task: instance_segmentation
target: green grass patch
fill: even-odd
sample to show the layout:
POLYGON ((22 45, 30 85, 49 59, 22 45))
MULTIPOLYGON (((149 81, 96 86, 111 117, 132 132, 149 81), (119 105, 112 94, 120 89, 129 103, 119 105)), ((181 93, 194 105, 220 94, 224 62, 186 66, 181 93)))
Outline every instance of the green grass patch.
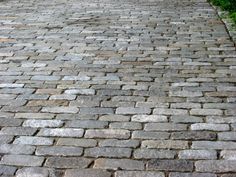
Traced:
POLYGON ((232 19, 236 24, 236 0, 210 0, 210 2, 211 2, 215 5, 221 7, 221 9, 229 12, 230 19, 231 17, 232 19))
POLYGON ((232 19, 236 25, 236 12, 235 12, 230 14, 230 18, 232 18, 232 19))

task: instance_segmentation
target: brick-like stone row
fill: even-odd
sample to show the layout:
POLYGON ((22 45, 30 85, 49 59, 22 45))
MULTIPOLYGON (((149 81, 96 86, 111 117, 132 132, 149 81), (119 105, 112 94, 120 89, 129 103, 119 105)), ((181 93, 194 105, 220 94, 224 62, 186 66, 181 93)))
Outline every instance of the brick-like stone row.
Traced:
POLYGON ((29 1, 11 0, 9 1, 0 1, 0 176, 17 177, 172 177, 236 177, 236 171, 236 52, 234 44, 230 39, 224 25, 218 17, 215 11, 206 0, 71 0, 64 1, 50 0, 35 0, 29 1))

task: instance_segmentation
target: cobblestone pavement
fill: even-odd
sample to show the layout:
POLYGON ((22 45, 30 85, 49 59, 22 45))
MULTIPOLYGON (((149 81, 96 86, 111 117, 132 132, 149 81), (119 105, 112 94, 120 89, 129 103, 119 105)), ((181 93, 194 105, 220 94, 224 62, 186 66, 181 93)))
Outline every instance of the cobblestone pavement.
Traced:
POLYGON ((218 18, 212 7, 204 0, 36 0, 0 0, 0 158, 0 172, 1 176, 32 177, 180 177, 236 177, 236 169, 236 50, 223 24, 218 18))

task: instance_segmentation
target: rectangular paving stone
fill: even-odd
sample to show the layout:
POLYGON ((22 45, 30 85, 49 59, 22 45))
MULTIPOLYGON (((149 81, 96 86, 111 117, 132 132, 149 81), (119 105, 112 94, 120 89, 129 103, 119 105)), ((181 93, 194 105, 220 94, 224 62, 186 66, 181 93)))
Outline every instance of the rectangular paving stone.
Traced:
POLYGON ((54 116, 54 114, 46 113, 16 113, 14 118, 25 119, 52 119, 54 116))
POLYGON ((236 150, 222 150, 220 153, 220 157, 225 160, 236 160, 236 150))
POLYGON ((97 141, 94 139, 86 139, 70 138, 59 138, 57 142, 57 145, 67 146, 71 146, 86 147, 95 147, 97 145, 97 141))
POLYGON ((35 147, 33 146, 28 145, 12 144, 1 144, 0 147, 0 153, 3 154, 33 154, 35 150, 35 147))
POLYGON ((31 80, 47 81, 55 81, 60 80, 61 77, 59 76, 51 76, 37 75, 39 76, 36 75, 32 77, 31 80))
POLYGON ((25 136, 21 136, 17 138, 16 138, 13 143, 15 144, 19 144, 34 145, 53 145, 54 139, 50 138, 41 137, 25 136))
POLYGON ((229 149, 236 149, 236 142, 219 141, 194 141, 192 144, 192 148, 195 149, 215 149, 217 150, 226 149, 224 150, 229 149))
POLYGON ((148 171, 149 172, 139 171, 118 171, 115 173, 115 177, 135 177, 133 176, 138 177, 165 177, 164 173, 160 172, 148 171))
POLYGON ((201 104, 199 103, 192 103, 186 102, 188 103, 173 103, 171 104, 171 108, 180 109, 190 109, 197 108, 201 108, 201 104))
POLYGON ((46 129, 41 129, 38 134, 38 136, 42 136, 55 137, 82 137, 84 133, 84 130, 83 129, 69 128, 54 128, 56 129, 50 128, 52 129, 48 128, 44 128, 46 129))
POLYGON ((75 120, 71 121, 67 121, 65 125, 65 127, 81 128, 96 129, 108 127, 108 122, 104 121, 90 120, 75 120))
POLYGON ((235 169, 236 164, 236 161, 230 160, 200 160, 202 161, 198 161, 195 163, 196 169, 196 171, 201 172, 222 172, 220 173, 225 172, 236 172, 236 167, 235 169))
POLYGON ((182 173, 176 172, 178 173, 174 172, 171 172, 169 175, 169 177, 204 177, 202 176, 207 177, 217 177, 217 175, 216 174, 208 173, 195 173, 197 172, 191 173, 182 173))
POLYGON ((113 122, 115 123, 110 123, 109 126, 111 129, 119 129, 134 130, 138 130, 142 129, 142 124, 137 122, 113 122))
POLYGON ((150 149, 154 148, 161 149, 184 149, 188 148, 189 144, 188 146, 188 141, 170 140, 144 140, 146 141, 142 141, 141 147, 146 148, 150 148, 150 149))
POLYGON ((20 166, 41 166, 44 160, 44 157, 40 157, 29 155, 4 155, 1 160, 0 163, 1 164, 5 165, 20 166))
POLYGON ((190 115, 200 115, 204 116, 211 115, 211 116, 216 115, 222 115, 223 113, 223 111, 219 109, 194 109, 190 110, 190 115))
POLYGON ((1 85, 0 83, 0 88, 20 88, 24 87, 24 84, 20 84, 8 83, 2 83, 1 85))
POLYGON ((27 106, 33 106, 31 107, 38 106, 46 106, 44 107, 51 106, 66 106, 68 103, 68 101, 64 100, 31 100, 33 101, 28 101, 27 106))
POLYGON ((230 129, 229 125, 225 124, 218 124, 202 123, 196 123, 191 125, 191 130, 202 131, 202 130, 217 131, 228 131, 230 129))
POLYGON ((14 136, 6 135, 0 135, 0 144, 5 144, 9 143, 13 140, 14 136))
POLYGON ((18 120, 13 118, 0 118, 0 125, 3 127, 16 127, 21 125, 22 124, 22 120, 18 120))
POLYGON ((134 160, 128 159, 110 159, 100 158, 95 160, 94 168, 97 169, 111 169, 115 170, 119 169, 126 170, 144 170, 144 163, 141 161, 134 160))
POLYGON ((90 77, 84 75, 74 76, 70 76, 72 75, 68 76, 64 76, 62 80, 76 80, 77 82, 77 80, 81 81, 85 81, 90 80, 90 77))
POLYGON ((166 116, 156 115, 136 115, 132 116, 131 120, 134 122, 167 122, 167 118, 166 116))
POLYGON ((99 130, 86 130, 85 134, 85 138, 109 138, 124 139, 128 139, 130 136, 130 131, 126 130, 114 129, 101 129, 99 130))
POLYGON ((62 126, 64 122, 60 120, 28 120, 24 121, 24 122, 22 126, 25 127, 32 127, 39 128, 54 127, 60 127, 62 126))
POLYGON ((48 177, 49 173, 49 170, 45 168, 39 167, 26 167, 22 168, 18 170, 17 169, 16 176, 16 177, 20 177, 31 176, 35 176, 48 177))
POLYGON ((24 127, 3 127, 0 132, 0 135, 19 135, 17 136, 24 135, 33 135, 37 130, 36 128, 24 127))
POLYGON ((78 168, 80 169, 85 168, 89 166, 90 163, 91 165, 92 160, 90 159, 79 157, 50 157, 46 159, 45 166, 51 168, 61 168, 65 169, 72 168, 78 168))
POLYGON ((65 176, 63 177, 111 177, 111 173, 107 171, 103 170, 95 169, 69 169, 65 171, 65 176))
POLYGON ((216 140, 216 136, 217 137, 215 132, 205 131, 182 131, 180 132, 173 132, 171 135, 171 139, 178 140, 210 140, 208 141, 212 140, 216 140))
POLYGON ((134 158, 137 159, 174 159, 174 158, 176 154, 176 152, 174 151, 165 150, 161 150, 151 149, 142 148, 140 149, 136 149, 133 154, 134 158))
POLYGON ((170 135, 171 134, 167 132, 163 132, 149 131, 133 131, 132 135, 132 139, 138 139, 142 140, 155 139, 160 140, 165 139, 169 139, 170 135))
POLYGON ((111 108, 80 108, 80 112, 78 113, 82 114, 86 114, 90 115, 89 114, 95 115, 99 114, 98 115, 102 114, 100 115, 105 114, 114 114, 114 110, 111 108))
POLYGON ((69 89, 71 90, 67 90, 66 89, 65 94, 76 95, 95 95, 95 90, 93 89, 69 89))
POLYGON ((43 112, 52 113, 78 113, 79 111, 80 110, 76 107, 66 107, 61 106, 57 107, 43 107, 41 111, 43 112))
POLYGON ((39 156, 81 156, 83 152, 83 149, 78 147, 64 146, 54 146, 50 147, 37 147, 36 152, 35 154, 39 156))
POLYGON ((203 118, 195 116, 171 116, 170 118, 171 122, 178 123, 199 123, 203 122, 203 118))
POLYGON ((147 169, 150 170, 164 170, 169 171, 186 172, 192 172, 193 170, 193 162, 185 160, 150 160, 149 162, 148 160, 147 169))
POLYGON ((10 166, 0 165, 0 175, 2 175, 4 177, 5 174, 6 176, 7 177, 8 175, 11 176, 9 175, 14 175, 14 174, 17 169, 16 167, 10 166))
POLYGON ((185 91, 170 91, 169 95, 175 97, 199 97, 203 96, 202 92, 198 92, 200 91, 196 92, 188 91, 183 90, 185 91))
POLYGON ((75 100, 76 99, 76 95, 60 94, 62 95, 54 95, 50 96, 50 98, 48 99, 53 100, 75 100))
POLYGON ((147 131, 180 131, 187 130, 187 125, 183 124, 179 124, 167 123, 147 123, 146 125, 145 123, 144 130, 147 131))
POLYGON ((103 121, 116 122, 126 122, 130 120, 130 117, 128 116, 121 115, 117 115, 113 114, 115 115, 103 115, 99 117, 99 120, 103 121))
POLYGON ((131 108, 125 107, 118 107, 116 110, 116 114, 126 115, 127 114, 150 114, 151 112, 152 111, 148 108, 135 108, 129 107, 131 108))
POLYGON ((213 150, 181 150, 183 151, 179 151, 179 158, 182 159, 217 159, 217 152, 213 150))
POLYGON ((132 152, 130 148, 124 148, 108 147, 95 147, 93 148, 89 148, 85 149, 84 156, 89 157, 97 157, 95 158, 102 157, 107 157, 124 158, 129 158, 131 156, 131 152, 132 152))
POLYGON ((140 143, 139 142, 138 140, 124 140, 110 139, 107 139, 99 141, 99 146, 102 147, 125 147, 134 148, 138 147, 140 143))
POLYGON ((162 115, 188 115, 188 111, 183 109, 173 109, 161 108, 157 108, 153 110, 153 114, 162 115))
POLYGON ((226 141, 235 141, 236 139, 236 132, 220 132, 222 133, 218 133, 218 136, 219 140, 226 141))

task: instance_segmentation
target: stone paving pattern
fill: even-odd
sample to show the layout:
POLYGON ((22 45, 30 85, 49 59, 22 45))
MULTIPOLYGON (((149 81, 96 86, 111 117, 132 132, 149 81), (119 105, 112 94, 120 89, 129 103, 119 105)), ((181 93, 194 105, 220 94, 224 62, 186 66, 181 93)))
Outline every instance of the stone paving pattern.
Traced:
POLYGON ((23 177, 169 177, 236 177, 236 50, 223 24, 211 6, 204 0, 35 0, 1 0, 0 5, 0 156, 0 173, 2 177, 10 176, 23 177))

